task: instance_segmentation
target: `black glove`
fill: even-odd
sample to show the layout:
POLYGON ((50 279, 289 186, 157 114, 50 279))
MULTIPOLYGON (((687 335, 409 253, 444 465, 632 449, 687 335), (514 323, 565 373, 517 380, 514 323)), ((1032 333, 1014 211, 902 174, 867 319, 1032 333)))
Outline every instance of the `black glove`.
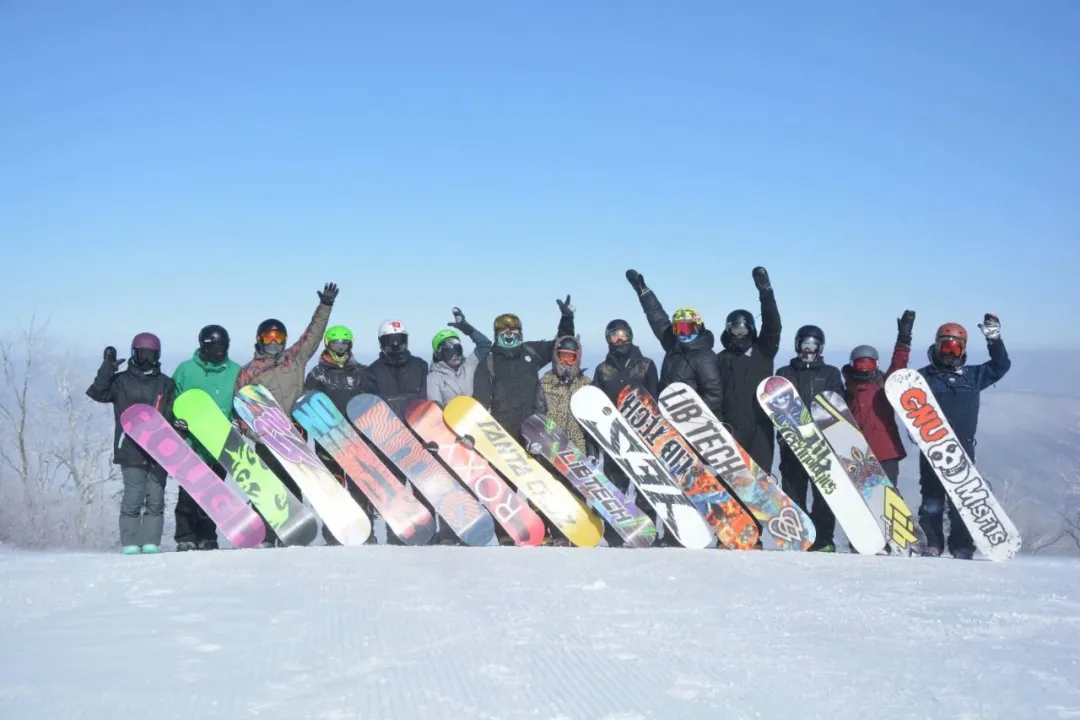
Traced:
POLYGON ((571 302, 571 296, 567 294, 565 301, 556 299, 556 301, 559 307, 561 314, 566 317, 573 317, 575 310, 571 302))
POLYGON ((337 284, 331 282, 324 285, 324 290, 317 292, 321 303, 328 306, 332 306, 339 292, 337 284))
POLYGON ((117 360, 117 350, 112 346, 107 346, 103 353, 103 364, 111 368, 112 372, 116 372, 125 359, 117 360))
POLYGON ((459 307, 453 307, 452 312, 454 319, 452 322, 448 323, 448 326, 459 330, 467 335, 470 335, 476 330, 466 319, 459 307))
POLYGON ((897 344, 903 345, 910 348, 912 341, 913 326, 916 314, 915 311, 905 310, 902 316, 897 321, 898 332, 897 339, 897 344))
POLYGON ((644 294, 646 287, 643 275, 632 269, 628 269, 625 274, 627 279, 639 296, 644 294))
POLYGON ((767 270, 763 267, 759 266, 752 269, 752 276, 756 287, 760 294, 768 293, 772 290, 767 270))

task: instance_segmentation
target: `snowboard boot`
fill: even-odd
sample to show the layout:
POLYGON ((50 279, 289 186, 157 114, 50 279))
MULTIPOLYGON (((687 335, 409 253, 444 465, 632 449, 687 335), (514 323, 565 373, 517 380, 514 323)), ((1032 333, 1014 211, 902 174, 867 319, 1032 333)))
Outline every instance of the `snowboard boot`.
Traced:
POLYGON ((192 551, 196 549, 196 545, 194 542, 186 541, 181 541, 176 543, 176 551, 181 552, 192 551))
POLYGON ((147 554, 155 554, 159 552, 159 546, 155 544, 149 543, 151 544, 144 544, 141 549, 142 553, 147 554))
POLYGON ((954 559, 965 560, 973 560, 974 550, 969 548, 960 549, 952 550, 951 554, 954 559))
POLYGON ((135 545, 129 545, 123 547, 122 551, 124 555, 130 555, 139 554, 141 551, 139 546, 135 545))
POLYGON ((936 558, 941 556, 941 549, 936 547, 928 546, 922 551, 921 556, 924 557, 932 557, 936 558))
POLYGON ((197 545, 197 549, 201 551, 210 550, 214 550, 218 549, 218 543, 213 540, 200 540, 197 545))
POLYGON ((812 547, 811 551, 817 552, 834 553, 836 552, 836 546, 832 543, 828 543, 817 547, 812 547))

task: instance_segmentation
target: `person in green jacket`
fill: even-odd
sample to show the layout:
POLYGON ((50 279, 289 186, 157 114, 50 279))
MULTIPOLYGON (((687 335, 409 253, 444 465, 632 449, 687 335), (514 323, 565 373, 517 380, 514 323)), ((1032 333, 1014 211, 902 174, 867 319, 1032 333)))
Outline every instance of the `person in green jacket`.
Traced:
MULTIPOLYGON (((199 346, 192 358, 181 363, 173 374, 177 396, 188 389, 199 388, 208 393, 228 419, 233 419, 233 391, 240 369, 239 365, 228 357, 230 340, 227 330, 219 325, 208 325, 199 332, 199 346)), ((175 538, 177 551, 218 549, 217 526, 186 491, 181 487, 175 510, 175 538)), ((188 436, 188 443, 199 455, 223 480, 226 476, 226 471, 193 436, 188 436)))

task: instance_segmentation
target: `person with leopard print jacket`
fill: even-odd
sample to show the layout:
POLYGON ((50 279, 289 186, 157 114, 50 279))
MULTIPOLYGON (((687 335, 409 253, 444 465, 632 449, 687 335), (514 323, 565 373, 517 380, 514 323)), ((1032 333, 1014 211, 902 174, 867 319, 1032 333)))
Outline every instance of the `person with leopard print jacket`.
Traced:
POLYGON ((541 377, 540 385, 547 407, 547 416, 566 432, 572 444, 587 455, 595 467, 601 454, 599 449, 572 415, 570 408, 570 398, 579 389, 592 384, 581 367, 581 345, 578 337, 563 336, 556 339, 552 369, 541 377))

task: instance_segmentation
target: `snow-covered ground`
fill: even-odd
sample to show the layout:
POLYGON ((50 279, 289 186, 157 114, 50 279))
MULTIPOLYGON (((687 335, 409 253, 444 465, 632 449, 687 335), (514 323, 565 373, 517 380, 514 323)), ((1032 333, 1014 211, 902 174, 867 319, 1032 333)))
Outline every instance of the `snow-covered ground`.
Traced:
POLYGON ((315 547, 142 556, 0 551, 0 719, 65 719, 360 718, 536 718, 549 719, 814 718, 1080 718, 1080 562, 1019 557, 1006 563, 768 552, 514 548, 315 547))

